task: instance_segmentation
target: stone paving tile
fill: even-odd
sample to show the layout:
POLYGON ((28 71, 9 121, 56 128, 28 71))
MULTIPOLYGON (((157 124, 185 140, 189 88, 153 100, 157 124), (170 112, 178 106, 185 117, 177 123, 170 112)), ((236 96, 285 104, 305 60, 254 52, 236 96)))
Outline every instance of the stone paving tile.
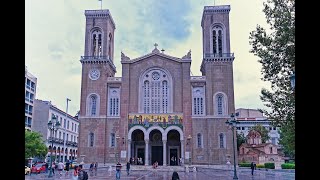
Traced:
MULTIPOLYGON (((295 180, 295 173, 285 172, 268 171, 256 170, 253 176, 251 174, 251 170, 243 169, 238 170, 238 176, 239 180, 295 180)), ((181 180, 233 180, 233 171, 210 169, 212 170, 205 169, 207 170, 200 170, 197 172, 178 172, 181 180)), ((125 170, 121 170, 121 179, 128 180, 170 180, 172 175, 172 171, 158 171, 156 170, 132 171, 128 177, 125 170)), ((111 174, 105 169, 98 169, 97 173, 89 173, 89 180, 115 180, 115 171, 112 171, 111 174)), ((59 178, 60 177, 56 174, 54 178, 48 178, 48 174, 40 174, 36 175, 26 175, 25 178, 27 180, 31 180, 35 179, 40 180, 51 180, 53 179, 58 180, 58 179, 65 180, 71 180, 71 175, 68 177, 63 176, 59 178)))

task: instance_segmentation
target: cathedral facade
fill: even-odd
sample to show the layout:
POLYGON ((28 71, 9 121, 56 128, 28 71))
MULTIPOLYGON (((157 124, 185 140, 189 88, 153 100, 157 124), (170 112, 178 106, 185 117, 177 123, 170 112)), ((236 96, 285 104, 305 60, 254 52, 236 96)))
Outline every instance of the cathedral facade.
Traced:
POLYGON ((153 50, 148 54, 135 58, 130 58, 121 52, 122 77, 115 77, 116 69, 114 65, 114 52, 115 24, 109 10, 86 10, 85 51, 80 61, 82 65, 81 98, 79 119, 80 123, 78 149, 79 157, 85 157, 85 163, 95 162, 108 163, 125 162, 132 158, 140 158, 143 165, 150 165, 157 161, 159 165, 180 165, 179 159, 184 164, 200 164, 221 165, 229 161, 233 162, 233 147, 232 132, 225 123, 230 118, 230 114, 235 112, 234 99, 233 66, 234 55, 230 51, 229 15, 230 9, 229 4, 221 6, 204 6, 201 23, 203 36, 203 57, 201 67, 202 76, 190 76, 190 69, 192 61, 191 50, 182 57, 175 57, 159 51, 156 43, 153 50))

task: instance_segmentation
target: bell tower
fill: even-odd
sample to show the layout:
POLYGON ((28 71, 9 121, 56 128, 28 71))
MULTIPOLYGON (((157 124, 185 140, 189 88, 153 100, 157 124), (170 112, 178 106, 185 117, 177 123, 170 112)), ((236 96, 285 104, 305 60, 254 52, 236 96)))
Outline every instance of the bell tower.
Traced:
POLYGON ((109 77, 114 77, 116 70, 114 63, 114 40, 115 24, 108 9, 103 9, 99 10, 85 10, 86 23, 85 26, 85 41, 84 54, 81 58, 80 61, 82 65, 81 90, 79 121, 80 121, 79 134, 78 153, 82 155, 95 157, 95 159, 86 159, 95 162, 103 162, 106 160, 105 155, 107 144, 106 130, 107 126, 107 105, 106 100, 108 96, 108 91, 107 82, 109 77))
POLYGON ((230 115, 230 114, 235 112, 234 103, 233 68, 234 53, 231 53, 230 48, 229 14, 230 10, 230 5, 222 5, 218 6, 205 6, 203 12, 201 24, 202 28, 203 36, 203 57, 201 67, 202 76, 206 76, 206 98, 213 100, 213 103, 207 103, 206 110, 209 115, 224 116, 230 115))

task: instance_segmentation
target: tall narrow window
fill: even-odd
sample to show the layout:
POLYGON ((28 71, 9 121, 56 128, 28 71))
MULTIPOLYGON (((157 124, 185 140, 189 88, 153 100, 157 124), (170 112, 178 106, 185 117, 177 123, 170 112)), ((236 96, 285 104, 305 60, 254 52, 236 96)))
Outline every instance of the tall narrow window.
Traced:
POLYGON ((91 41, 92 43, 91 45, 92 49, 92 56, 93 56, 97 57, 102 56, 102 34, 100 30, 96 29, 92 32, 92 37, 91 35, 92 41, 91 41))
POLYGON ((120 114, 120 89, 118 88, 109 88, 108 99, 108 115, 111 116, 119 116, 120 114))
POLYGON ((217 25, 213 27, 212 32, 212 53, 215 55, 213 56, 221 57, 223 52, 223 33, 222 29, 223 30, 220 26, 217 25))
POLYGON ((223 94, 220 93, 216 95, 216 102, 217 114, 220 115, 224 115, 224 98, 223 94))
POLYGON ((115 147, 115 133, 111 133, 110 138, 110 145, 111 147, 115 147))
POLYGON ((90 114, 91 116, 95 116, 96 115, 97 101, 97 96, 95 95, 91 95, 90 100, 90 107, 91 113, 90 114))
POLYGON ((92 147, 94 146, 94 133, 90 132, 92 133, 89 133, 89 146, 92 147))
POLYGON ((202 148, 202 136, 199 132, 197 135, 197 146, 198 148, 202 148))
POLYGON ((273 150, 271 146, 270 148, 270 154, 274 153, 273 152, 273 150))
POLYGON ((220 133, 219 138, 219 140, 220 148, 224 148, 224 137, 223 133, 220 133))
POLYGON ((192 97, 193 103, 193 115, 204 115, 204 87, 194 87, 193 90, 192 96, 193 98, 192 97))
POLYGON ((216 32, 214 29, 212 33, 213 35, 213 45, 212 43, 213 47, 213 54, 216 54, 217 52, 217 43, 216 32))
POLYGON ((168 113, 173 110, 169 109, 170 99, 170 78, 169 78, 167 73, 162 70, 158 69, 154 70, 150 70, 144 73, 141 80, 140 81, 142 86, 141 91, 143 92, 142 97, 140 97, 141 102, 140 105, 140 111, 143 113, 168 113))

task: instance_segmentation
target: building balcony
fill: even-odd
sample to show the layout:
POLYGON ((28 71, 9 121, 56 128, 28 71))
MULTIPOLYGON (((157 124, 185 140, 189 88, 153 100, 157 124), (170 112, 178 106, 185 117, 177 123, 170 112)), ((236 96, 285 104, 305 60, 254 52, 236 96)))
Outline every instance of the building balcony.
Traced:
POLYGON ((53 137, 49 137, 48 140, 49 143, 52 143, 53 140, 53 143, 63 144, 63 139, 61 139, 53 137))

